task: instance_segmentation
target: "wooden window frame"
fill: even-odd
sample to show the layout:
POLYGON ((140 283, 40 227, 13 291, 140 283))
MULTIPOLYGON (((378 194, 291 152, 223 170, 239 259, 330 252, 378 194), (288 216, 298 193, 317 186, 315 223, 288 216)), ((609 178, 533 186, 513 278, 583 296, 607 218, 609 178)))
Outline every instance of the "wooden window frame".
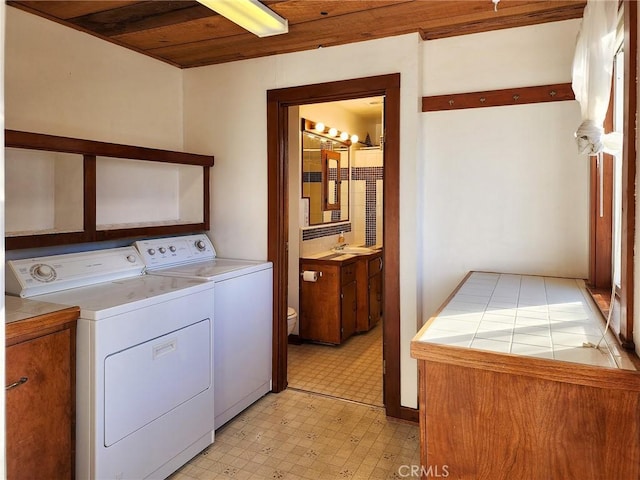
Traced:
MULTIPOLYGON (((629 0, 624 0, 624 95, 622 168, 621 261, 620 288, 615 290, 613 299, 611 298, 612 286, 612 262, 613 246, 612 242, 613 212, 613 160, 610 155, 603 155, 603 205, 604 217, 600 218, 599 182, 595 156, 590 158, 590 223, 589 290, 604 316, 608 316, 611 306, 618 311, 616 323, 620 326, 615 333, 621 345, 626 349, 635 350, 633 338, 634 312, 634 277, 635 207, 636 149, 637 86, 637 2, 629 0)), ((613 127, 613 107, 614 98, 612 94, 608 113, 605 122, 605 131, 611 131, 613 127)))

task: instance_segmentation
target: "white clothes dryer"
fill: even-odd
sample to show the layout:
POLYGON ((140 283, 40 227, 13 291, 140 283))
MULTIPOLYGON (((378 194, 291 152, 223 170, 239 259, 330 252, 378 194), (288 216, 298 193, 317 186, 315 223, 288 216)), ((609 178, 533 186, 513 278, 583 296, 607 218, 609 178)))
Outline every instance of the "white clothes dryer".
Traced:
POLYGON ((215 428, 219 428, 271 390, 272 371, 273 267, 271 262, 247 260, 217 258, 216 252, 209 238, 203 234, 153 239, 135 242, 135 245, 145 262, 148 274, 192 279, 215 284, 214 315, 216 319, 214 341, 214 362, 215 428))
POLYGON ((67 306, 79 306, 81 311, 77 325, 76 378, 76 479, 130 479, 165 478, 214 441, 214 420, 211 406, 214 401, 212 364, 213 350, 213 284, 187 279, 144 275, 144 263, 133 246, 104 250, 9 261, 6 268, 7 293, 67 306))

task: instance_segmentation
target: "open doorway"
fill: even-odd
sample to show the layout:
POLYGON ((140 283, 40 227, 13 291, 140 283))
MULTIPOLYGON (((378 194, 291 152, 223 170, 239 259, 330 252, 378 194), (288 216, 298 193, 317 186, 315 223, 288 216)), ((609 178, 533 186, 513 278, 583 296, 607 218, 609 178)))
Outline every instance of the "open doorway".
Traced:
POLYGON ((384 105, 384 97, 377 96, 289 107, 289 256, 288 299, 290 324, 287 360, 288 387, 380 407, 384 407, 383 384, 383 301, 383 207, 384 163, 382 141, 384 105))
POLYGON ((288 147, 289 107, 314 103, 378 96, 385 96, 384 123, 384 229, 383 234, 384 252, 383 256, 384 266, 383 280, 384 284, 383 314, 384 402, 387 415, 417 422, 417 412, 413 409, 400 406, 400 339, 399 244, 399 155, 400 117, 400 74, 391 74, 372 77, 271 90, 267 92, 268 192, 268 259, 274 263, 273 385, 272 390, 276 393, 287 388, 287 367, 288 231, 289 199, 288 188, 288 147))

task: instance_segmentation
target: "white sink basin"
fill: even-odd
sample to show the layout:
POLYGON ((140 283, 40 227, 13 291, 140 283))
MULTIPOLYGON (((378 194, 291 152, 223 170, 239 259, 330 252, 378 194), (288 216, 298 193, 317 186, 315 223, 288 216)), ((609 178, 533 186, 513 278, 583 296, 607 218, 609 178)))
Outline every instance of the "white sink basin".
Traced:
POLYGON ((351 254, 370 254, 375 252, 371 249, 366 247, 361 247, 345 246, 345 247, 338 249, 334 249, 334 251, 338 253, 351 254))

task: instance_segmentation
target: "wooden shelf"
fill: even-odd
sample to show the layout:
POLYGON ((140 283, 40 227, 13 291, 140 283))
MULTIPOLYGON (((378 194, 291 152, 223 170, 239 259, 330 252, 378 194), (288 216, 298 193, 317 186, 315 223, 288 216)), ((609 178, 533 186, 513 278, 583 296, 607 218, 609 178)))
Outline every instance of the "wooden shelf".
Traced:
POLYGON ((31 232, 23 231, 6 231, 5 246, 7 250, 20 249, 148 236, 190 233, 209 229, 210 169, 214 163, 213 156, 110 143, 12 130, 5 130, 5 147, 12 149, 23 149, 27 151, 45 151, 54 154, 74 154, 79 156, 78 167, 73 167, 75 172, 82 167, 82 173, 74 176, 81 180, 82 199, 81 205, 70 205, 77 210, 81 209, 79 216, 82 220, 82 228, 61 228, 55 225, 46 225, 31 232), (97 220, 97 209, 99 205, 98 184, 100 175, 96 166, 97 160, 104 158, 116 160, 158 162, 180 166, 194 166, 202 168, 202 185, 201 206, 199 196, 196 215, 188 215, 185 220, 165 219, 150 222, 130 221, 100 225, 97 220))

